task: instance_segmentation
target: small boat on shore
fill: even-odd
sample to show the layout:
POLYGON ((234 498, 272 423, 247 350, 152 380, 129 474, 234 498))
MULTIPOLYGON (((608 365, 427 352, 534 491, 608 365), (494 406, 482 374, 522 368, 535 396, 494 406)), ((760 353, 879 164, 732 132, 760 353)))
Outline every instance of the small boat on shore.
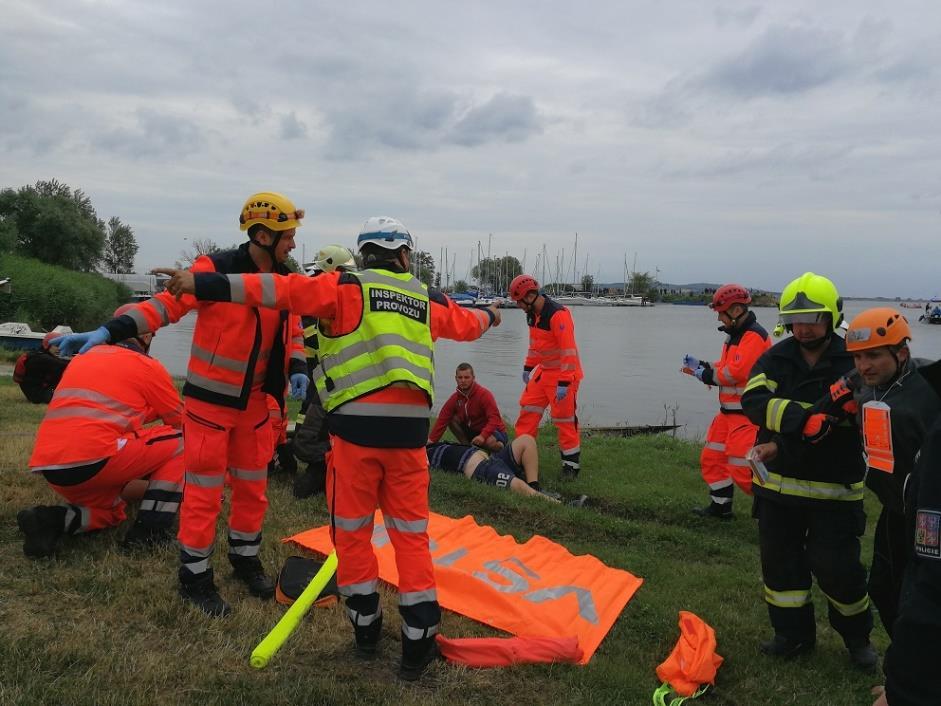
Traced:
MULTIPOLYGON (((40 348, 46 332, 33 332, 28 324, 19 322, 9 322, 0 324, 0 346, 10 349, 21 350, 36 350, 40 348)), ((69 326, 58 326, 53 329, 53 333, 64 335, 74 333, 69 326)))

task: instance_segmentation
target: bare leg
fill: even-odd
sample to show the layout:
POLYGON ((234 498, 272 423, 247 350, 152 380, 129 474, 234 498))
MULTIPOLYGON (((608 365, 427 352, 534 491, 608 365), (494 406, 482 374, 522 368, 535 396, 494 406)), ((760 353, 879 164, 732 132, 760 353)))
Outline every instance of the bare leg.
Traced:
POLYGON ((515 438, 511 443, 511 448, 514 458, 524 471, 526 483, 530 483, 539 480, 538 455, 538 451, 535 440, 532 436, 524 434, 515 438))

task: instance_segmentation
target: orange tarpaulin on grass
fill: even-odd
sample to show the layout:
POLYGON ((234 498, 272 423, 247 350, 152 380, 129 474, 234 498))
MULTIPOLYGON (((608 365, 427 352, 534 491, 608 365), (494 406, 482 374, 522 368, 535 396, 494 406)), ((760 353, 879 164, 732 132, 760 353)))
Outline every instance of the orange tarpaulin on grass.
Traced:
MULTIPOLYGON (((492 527, 478 525, 471 516, 454 519, 431 512, 428 531, 436 573, 438 600, 442 607, 518 636, 549 637, 576 637, 583 652, 581 664, 587 663, 627 603, 642 583, 641 579, 623 570, 610 568, 591 555, 574 556, 563 547, 537 534, 522 545, 510 536, 499 535, 492 527)), ((373 535, 373 542, 378 558, 380 579, 396 586, 398 578, 392 548, 380 514, 377 510, 373 535)), ((328 526, 322 526, 285 539, 326 556, 333 549, 328 526)))

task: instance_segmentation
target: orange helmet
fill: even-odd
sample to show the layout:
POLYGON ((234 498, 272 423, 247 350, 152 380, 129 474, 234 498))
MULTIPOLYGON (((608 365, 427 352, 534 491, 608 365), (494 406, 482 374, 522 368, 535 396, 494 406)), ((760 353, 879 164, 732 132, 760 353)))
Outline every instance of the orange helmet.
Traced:
POLYGON ((888 307, 880 307, 866 310, 855 317, 850 324, 846 336, 846 347, 849 352, 854 352, 886 346, 901 345, 911 339, 911 330, 907 319, 895 310, 888 307))
POLYGON ((526 274, 521 274, 514 278, 511 283, 509 289, 510 298, 514 301, 520 301, 531 291, 539 291, 539 285, 535 278, 526 274))
POLYGON ((721 313, 727 311, 729 307, 735 304, 747 305, 751 303, 752 299, 748 290, 743 286, 736 284, 725 284, 717 289, 713 297, 710 307, 714 310, 721 313))

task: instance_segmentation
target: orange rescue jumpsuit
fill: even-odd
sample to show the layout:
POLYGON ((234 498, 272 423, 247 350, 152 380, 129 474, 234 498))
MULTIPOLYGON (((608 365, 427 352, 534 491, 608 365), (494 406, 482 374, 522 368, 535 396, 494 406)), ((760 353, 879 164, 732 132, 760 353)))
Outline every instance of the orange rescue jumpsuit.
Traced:
POLYGON ((65 518, 65 531, 74 534, 119 525, 126 517, 121 491, 130 481, 145 478, 149 480, 140 508, 138 521, 156 527, 170 527, 179 507, 183 489, 183 457, 181 405, 178 393, 164 367, 132 345, 120 345, 100 346, 72 360, 66 369, 39 428, 29 464, 31 472, 42 473, 53 489, 69 503, 65 518), (143 426, 161 417, 164 424, 143 426))
POLYGON ((577 396, 579 384, 583 377, 574 332, 574 324, 570 310, 543 294, 545 299, 542 312, 528 316, 530 343, 523 370, 531 374, 520 398, 520 413, 515 425, 516 435, 527 434, 536 437, 545 408, 549 406, 552 424, 556 424, 563 472, 574 476, 580 471, 580 438, 577 415, 577 396), (569 388, 562 401, 557 401, 556 391, 559 386, 569 388))
MULTIPOLYGON (((240 559, 257 557, 262 537, 262 526, 266 508, 267 467, 274 447, 266 398, 269 394, 282 406, 289 374, 307 372, 298 318, 285 312, 220 303, 200 302, 188 294, 179 299, 163 291, 125 315, 105 324, 115 341, 176 322, 192 309, 198 309, 185 386, 184 432, 185 436, 185 501, 180 513, 181 579, 189 580, 208 571, 215 543, 216 520, 221 511, 223 490, 227 474, 231 489, 228 541, 230 561, 235 565, 240 559)), ((199 257, 190 269, 194 272, 258 272, 245 243, 240 248, 199 257)))
MULTIPOLYGON (((436 633, 440 617, 427 531, 429 474, 426 449, 432 400, 422 391, 404 383, 395 383, 342 405, 328 413, 332 451, 328 455, 328 498, 334 542, 339 558, 337 580, 340 593, 347 597, 347 608, 355 627, 369 625, 381 616, 378 592, 378 565, 372 546, 374 512, 378 505, 383 511, 386 530, 394 547, 399 579, 399 609, 403 619, 403 649, 429 640, 436 633)), ((359 280, 353 274, 334 272, 311 278, 303 276, 197 274, 195 280, 198 299, 239 302, 252 306, 267 305, 319 318, 321 335, 338 337, 355 331, 363 318, 363 293, 359 280)), ((461 309, 442 294, 431 293, 428 322, 432 339, 441 337, 465 341, 478 339, 493 321, 490 311, 461 309)))

